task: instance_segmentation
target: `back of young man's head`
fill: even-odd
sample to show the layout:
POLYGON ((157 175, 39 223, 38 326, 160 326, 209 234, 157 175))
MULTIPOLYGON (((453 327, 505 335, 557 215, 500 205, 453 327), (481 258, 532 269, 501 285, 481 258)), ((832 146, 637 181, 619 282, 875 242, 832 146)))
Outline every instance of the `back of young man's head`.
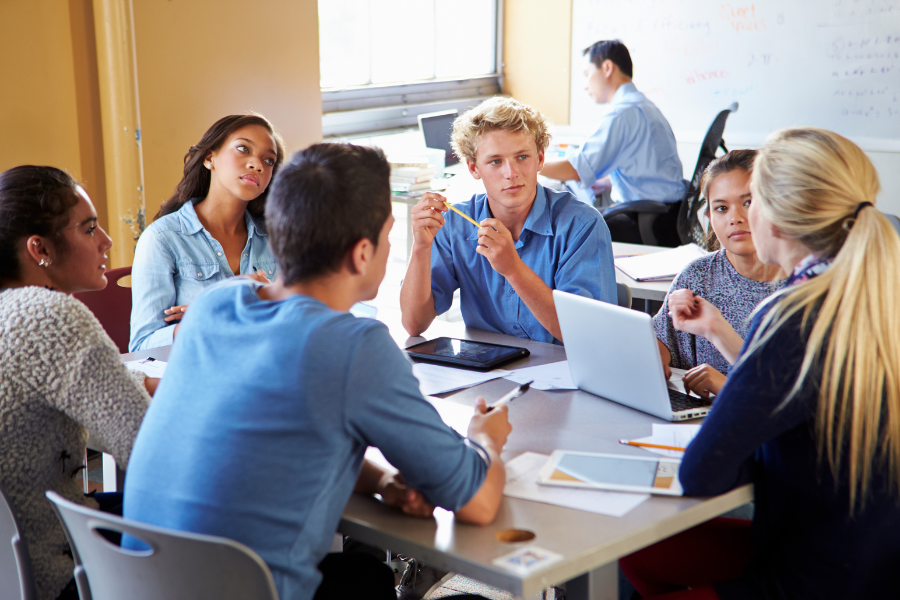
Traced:
POLYGON ((293 156, 288 164, 284 165, 271 185, 265 211, 269 243, 276 258, 285 284, 290 285, 339 271, 345 263, 347 252, 364 237, 377 246, 380 233, 391 212, 389 175, 390 168, 382 150, 347 144, 315 144, 293 156))
POLYGON ((583 55, 588 56, 589 60, 599 69, 605 60, 609 60, 615 64, 623 74, 629 78, 633 78, 633 66, 629 51, 625 45, 619 40, 601 40, 584 49, 583 55))

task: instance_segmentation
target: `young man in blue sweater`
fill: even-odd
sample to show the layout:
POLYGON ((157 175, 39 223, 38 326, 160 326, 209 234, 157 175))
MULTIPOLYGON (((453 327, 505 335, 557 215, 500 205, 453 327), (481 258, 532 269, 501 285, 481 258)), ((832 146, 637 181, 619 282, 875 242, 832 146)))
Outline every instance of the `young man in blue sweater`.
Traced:
MULTIPOLYGON (((506 474, 499 456, 510 430, 505 408, 488 412, 480 400, 465 439, 444 424, 433 406, 422 397, 410 364, 380 321, 354 318, 348 311, 354 303, 374 297, 384 276, 389 248, 388 233, 392 224, 388 165, 381 151, 351 145, 319 144, 297 154, 279 173, 267 199, 266 216, 269 238, 279 266, 277 281, 268 285, 240 278, 216 285, 199 296, 182 322, 166 374, 142 426, 129 463, 124 517, 160 526, 236 539, 256 551, 271 568, 281 600, 310 600, 320 586, 330 593, 355 577, 339 576, 323 581, 318 566, 324 559, 351 492, 380 493, 384 501, 414 515, 430 515, 432 505, 456 511, 458 519, 483 525, 493 520, 500 503, 506 474), (363 461, 367 446, 376 446, 403 476, 363 461)), ((394 594, 391 576, 380 582, 364 582, 367 598, 389 598, 394 594)))

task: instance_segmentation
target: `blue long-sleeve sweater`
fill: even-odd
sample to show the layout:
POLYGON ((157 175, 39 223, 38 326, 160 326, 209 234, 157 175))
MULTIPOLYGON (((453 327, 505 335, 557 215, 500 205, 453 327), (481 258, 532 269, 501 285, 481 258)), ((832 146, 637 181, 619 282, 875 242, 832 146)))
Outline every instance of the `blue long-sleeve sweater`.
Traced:
MULTIPOLYGON (((895 570, 900 563, 900 505, 896 491, 890 490, 887 471, 876 462, 868 501, 850 517, 847 461, 835 479, 825 461, 818 462, 814 421, 821 368, 814 369, 800 393, 782 408, 778 410, 798 376, 809 332, 801 332, 799 315, 784 325, 762 348, 733 370, 696 438, 687 449, 679 472, 685 495, 704 496, 720 494, 748 482, 754 483, 756 507, 752 531, 754 553, 742 579, 715 585, 722 600, 743 598, 792 599, 806 598, 835 599, 900 597, 900 581, 895 570)), ((747 341, 757 329, 763 315, 754 317, 747 341)))

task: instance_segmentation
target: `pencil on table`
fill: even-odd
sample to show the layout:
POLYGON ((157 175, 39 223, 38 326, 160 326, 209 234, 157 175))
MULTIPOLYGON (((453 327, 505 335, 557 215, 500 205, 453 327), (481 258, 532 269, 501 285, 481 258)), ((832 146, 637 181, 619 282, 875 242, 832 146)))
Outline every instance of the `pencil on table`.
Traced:
POLYGON ((622 439, 618 440, 622 444, 634 446, 639 447, 643 447, 666 450, 683 452, 687 449, 679 447, 662 445, 640 442, 622 439))

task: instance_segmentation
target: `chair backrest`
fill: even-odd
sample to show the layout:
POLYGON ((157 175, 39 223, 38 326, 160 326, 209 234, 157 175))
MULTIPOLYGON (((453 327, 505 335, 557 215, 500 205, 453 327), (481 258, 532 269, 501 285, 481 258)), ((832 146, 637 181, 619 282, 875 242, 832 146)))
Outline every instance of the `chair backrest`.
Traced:
POLYGON ((709 127, 702 143, 697 162, 684 199, 681 205, 677 221, 678 234, 683 244, 695 243, 705 248, 705 233, 697 218, 696 214, 700 207, 701 202, 700 193, 700 181, 703 172, 711 161, 715 159, 717 150, 721 147, 724 152, 728 152, 723 137, 726 123, 729 115, 738 110, 738 103, 734 102, 727 108, 718 113, 709 127))
MULTIPOLYGON (((86 574, 92 600, 160 600, 279 600, 272 576, 266 564, 252 550, 237 542, 224 538, 176 531, 139 523, 94 510, 69 501, 49 490, 46 495, 53 503, 73 550, 86 574), (108 541, 101 531, 110 531, 129 535, 144 542, 147 550, 128 550, 108 541)), ((84 596, 79 580, 79 592, 84 596)))
POLYGON ((625 284, 621 283, 617 283, 617 302, 618 306, 626 308, 631 308, 632 298, 632 294, 630 288, 625 284))
POLYGON ((101 290, 77 293, 73 295, 90 309, 100 322, 106 332, 116 345, 121 353, 127 353, 130 336, 130 321, 132 305, 131 289, 118 284, 119 280, 130 275, 132 270, 130 266, 110 270, 106 272, 108 283, 105 289, 101 290))
POLYGON ((0 583, 0 600, 35 600, 35 592, 31 561, 25 542, 21 537, 17 520, 4 493, 0 489, 0 583))

